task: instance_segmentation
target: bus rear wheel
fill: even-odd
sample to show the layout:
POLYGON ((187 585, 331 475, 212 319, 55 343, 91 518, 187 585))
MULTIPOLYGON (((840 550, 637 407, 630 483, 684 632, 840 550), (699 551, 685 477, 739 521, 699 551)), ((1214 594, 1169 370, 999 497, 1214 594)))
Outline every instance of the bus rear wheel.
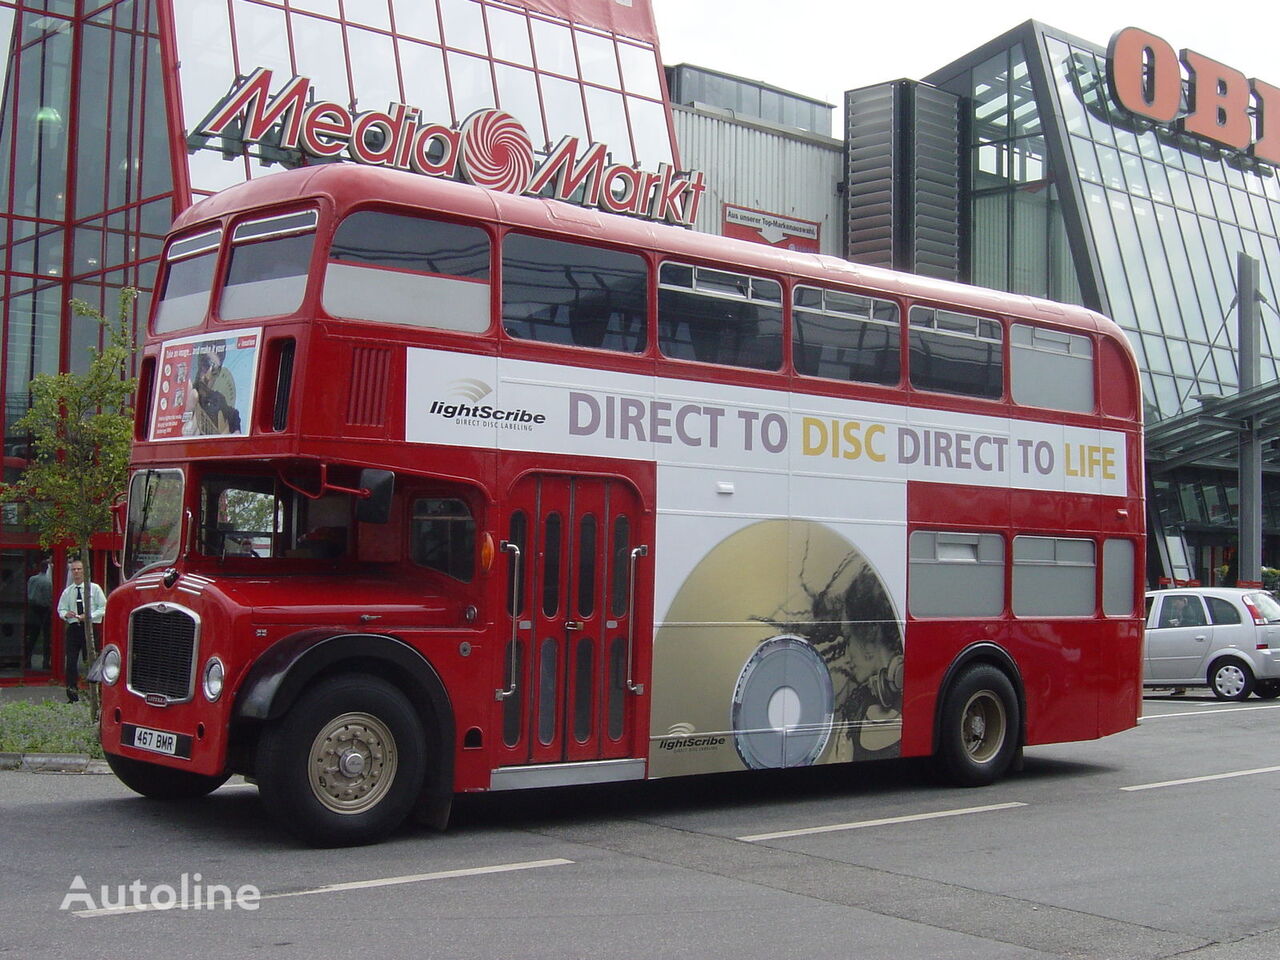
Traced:
POLYGON ((210 776, 197 774, 136 760, 107 752, 106 760, 112 771, 122 783, 135 792, 151 799, 170 801, 194 799, 207 795, 225 783, 229 775, 210 776))
POLYGON ((415 802, 424 777, 425 738, 417 714, 403 693, 391 684, 374 676, 355 675, 329 678, 304 693, 283 718, 265 730, 257 753, 256 776, 262 801, 286 828, 314 846, 345 846, 379 841, 403 822, 415 802))
POLYGON ((988 664, 978 664, 964 670, 948 689, 942 704, 936 760, 940 772, 947 781, 960 786, 983 786, 992 783, 1008 770, 1017 752, 1020 726, 1019 704, 1012 684, 1004 672, 988 664))

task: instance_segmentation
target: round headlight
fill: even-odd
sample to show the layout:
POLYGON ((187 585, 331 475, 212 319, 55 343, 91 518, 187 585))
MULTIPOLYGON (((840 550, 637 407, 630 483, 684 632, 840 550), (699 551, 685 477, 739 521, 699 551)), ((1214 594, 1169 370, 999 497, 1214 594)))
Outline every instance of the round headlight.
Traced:
POLYGON ((121 671, 121 655, 117 647, 113 644, 107 646, 104 650, 101 663, 101 676, 102 682, 108 685, 113 685, 118 681, 121 671))
POLYGON ((211 702, 216 701, 222 693, 225 675, 224 667, 221 661, 216 657, 211 657, 207 662, 203 672, 202 689, 207 700, 211 702))

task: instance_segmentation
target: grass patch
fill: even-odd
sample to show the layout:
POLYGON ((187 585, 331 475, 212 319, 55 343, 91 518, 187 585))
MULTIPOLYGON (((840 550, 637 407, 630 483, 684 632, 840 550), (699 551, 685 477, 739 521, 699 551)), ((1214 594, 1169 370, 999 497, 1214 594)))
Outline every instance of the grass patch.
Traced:
POLYGON ((20 701, 0 703, 0 752, 21 753, 82 754, 101 759, 103 754, 98 738, 96 724, 91 720, 87 698, 82 696, 81 702, 72 704, 58 701, 51 698, 40 702, 20 701))

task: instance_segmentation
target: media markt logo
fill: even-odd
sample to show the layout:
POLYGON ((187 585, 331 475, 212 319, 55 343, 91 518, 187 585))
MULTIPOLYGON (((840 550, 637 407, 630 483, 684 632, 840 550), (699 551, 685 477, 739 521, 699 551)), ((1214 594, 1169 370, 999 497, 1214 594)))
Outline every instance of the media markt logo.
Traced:
POLYGON ((80 874, 74 877, 59 908, 81 918, 148 911, 181 910, 230 910, 234 907, 252 911, 259 910, 261 893, 257 886, 250 884, 241 885, 234 890, 229 885, 205 883, 200 873, 183 873, 177 885, 166 883, 150 885, 139 879, 128 884, 100 885, 96 892, 90 889, 80 874))
POLYGON ((474 378, 465 378, 452 381, 447 384, 446 399, 433 401, 429 409, 429 414, 451 420, 461 426, 493 426, 500 429, 530 431, 537 425, 546 424, 547 418, 545 414, 534 412, 522 407, 508 408, 480 402, 494 392, 490 384, 474 378))
POLYGON ((401 102, 389 102, 386 111, 354 111, 348 105, 319 98, 309 77, 295 75, 272 94, 273 70, 258 66, 250 75, 237 77, 223 98, 193 130, 187 141, 189 152, 211 147, 230 157, 245 151, 263 160, 297 167, 308 159, 333 160, 343 155, 358 163, 465 181, 484 188, 519 195, 546 196, 614 213, 692 227, 706 186, 702 171, 679 171, 664 161, 655 172, 641 169, 638 164, 615 162, 606 143, 583 143, 578 136, 564 136, 555 146, 539 152, 519 119, 503 110, 482 107, 454 126, 426 118, 420 108, 401 102))
POLYGON ((724 745, 728 738, 718 734, 709 734, 695 735, 696 729, 692 723, 683 722, 670 725, 666 736, 658 745, 663 751, 682 752, 706 752, 724 745))

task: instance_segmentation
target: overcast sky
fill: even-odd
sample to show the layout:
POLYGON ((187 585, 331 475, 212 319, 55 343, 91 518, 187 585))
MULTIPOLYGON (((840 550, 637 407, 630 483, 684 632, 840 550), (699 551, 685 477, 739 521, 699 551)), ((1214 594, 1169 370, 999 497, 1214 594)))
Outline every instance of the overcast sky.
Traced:
POLYGON ((903 77, 918 79, 1030 18, 1104 46, 1116 30, 1135 25, 1165 39, 1174 49, 1189 48, 1280 87, 1280 5, 1274 0, 1253 4, 1211 4, 1194 15, 1191 4, 1126 3, 1121 0, 1076 0, 1063 4, 992 5, 966 0, 881 0, 869 3, 853 0, 653 0, 664 63, 691 63, 780 87, 840 106, 845 90, 903 77))

